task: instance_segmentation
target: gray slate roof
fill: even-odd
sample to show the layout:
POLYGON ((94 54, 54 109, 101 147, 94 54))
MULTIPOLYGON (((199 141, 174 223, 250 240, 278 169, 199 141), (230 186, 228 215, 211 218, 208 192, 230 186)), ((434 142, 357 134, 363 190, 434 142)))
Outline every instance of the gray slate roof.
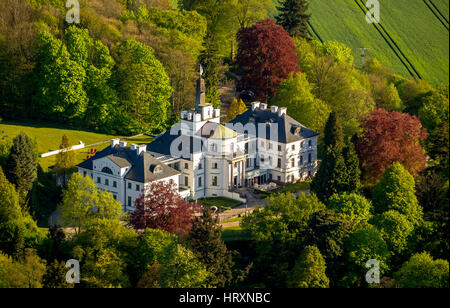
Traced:
POLYGON ((136 151, 129 148, 117 145, 113 147, 110 146, 99 152, 89 159, 79 164, 78 167, 85 169, 92 170, 93 168, 93 161, 99 159, 106 157, 122 168, 131 167, 125 177, 128 180, 144 183, 155 180, 159 180, 162 179, 180 174, 180 172, 166 165, 146 152, 142 152, 139 156, 136 151))
MULTIPOLYGON (((189 145, 189 154, 200 153, 202 152, 202 148, 203 142, 201 138, 195 136, 177 135, 172 135, 168 129, 167 131, 156 137, 152 142, 147 145, 147 151, 157 153, 164 155, 168 155, 172 156, 171 149, 172 142, 178 138, 182 138, 179 140, 184 144, 189 145)), ((190 157, 183 157, 183 159, 190 160, 190 157)))
POLYGON ((262 110, 259 107, 254 110, 248 110, 231 121, 229 123, 233 124, 240 123, 244 126, 249 123, 256 123, 256 133, 258 138, 262 138, 264 134, 264 131, 260 131, 263 126, 265 130, 265 139, 270 139, 270 127, 269 123, 278 124, 278 142, 285 143, 290 143, 314 137, 320 134, 304 126, 287 114, 280 116, 276 113, 273 113, 270 109, 262 110), (264 126, 258 125, 259 124, 264 124, 264 126))

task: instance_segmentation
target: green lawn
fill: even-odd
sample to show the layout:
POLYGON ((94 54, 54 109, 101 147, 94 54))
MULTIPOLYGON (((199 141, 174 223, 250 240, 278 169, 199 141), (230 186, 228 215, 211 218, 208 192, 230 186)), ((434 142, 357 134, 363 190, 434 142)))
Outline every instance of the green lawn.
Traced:
POLYGON ((198 202, 202 203, 204 205, 211 207, 211 206, 215 206, 220 210, 225 210, 234 208, 242 204, 242 202, 240 201, 224 197, 209 197, 211 198, 198 199, 198 202))
POLYGON ((222 224, 235 222, 239 222, 243 220, 245 218, 243 217, 237 217, 235 218, 234 218, 221 222, 222 224))
MULTIPOLYGON (((409 59, 423 78, 433 84, 448 83, 449 79, 449 33, 427 7, 422 0, 380 0, 380 22, 397 43, 402 51, 409 59)), ((377 31, 374 26, 366 22, 365 16, 354 0, 310 0, 311 23, 323 40, 335 40, 343 43, 352 48, 356 66, 361 66, 359 47, 369 48, 367 54, 377 58, 386 65, 391 67, 398 73, 408 77, 409 73, 395 54, 377 31)), ((445 9, 448 17, 448 0, 432 0, 439 7, 445 9)))
MULTIPOLYGON (((37 142, 38 152, 40 154, 56 150, 58 149, 63 135, 67 135, 72 144, 74 145, 81 141, 86 145, 93 144, 104 141, 108 141, 114 138, 121 138, 118 136, 108 135, 85 131, 65 128, 57 126, 38 124, 8 123, 2 122, 0 125, 0 142, 4 142, 7 138, 11 140, 22 131, 37 142)), ((142 136, 134 138, 124 137, 120 140, 123 140, 132 143, 142 144, 151 142, 153 138, 148 136, 142 136)), ((39 158, 39 162, 44 170, 55 164, 55 156, 50 156, 52 157, 39 158)), ((87 148, 75 151, 77 164, 81 162, 90 154, 90 148, 87 148)), ((91 147, 99 152, 108 146, 109 142, 91 147)))

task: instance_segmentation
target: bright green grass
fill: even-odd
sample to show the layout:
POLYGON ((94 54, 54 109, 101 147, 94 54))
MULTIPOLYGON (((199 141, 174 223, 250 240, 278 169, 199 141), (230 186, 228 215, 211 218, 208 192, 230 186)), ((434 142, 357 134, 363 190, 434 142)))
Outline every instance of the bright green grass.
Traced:
POLYGON ((242 204, 242 202, 240 201, 224 197, 212 197, 208 198, 200 199, 198 201, 204 205, 209 206, 215 206, 219 209, 225 209, 225 210, 234 208, 242 204))
POLYGON ((450 2, 447 0, 432 0, 432 1, 435 5, 445 17, 449 20, 449 4, 450 2))
MULTIPOLYGON (((109 140, 121 137, 109 135, 64 128, 48 125, 32 124, 10 123, 0 123, 0 142, 1 142, 7 139, 12 139, 22 131, 37 142, 38 152, 40 154, 56 150, 58 149, 63 135, 67 135, 72 144, 74 145, 81 141, 87 145, 93 144, 104 141, 107 141, 103 144, 75 151, 75 156, 77 164, 86 159, 87 155, 90 155, 90 148, 98 150, 96 151, 101 151, 109 145, 109 140)), ((152 142, 152 137, 146 136, 141 136, 133 138, 125 137, 121 139, 130 143, 135 143, 140 144, 152 142)), ((55 156, 52 156, 44 158, 39 158, 40 164, 44 170, 55 164, 55 156)))
POLYGON ((407 71, 395 54, 388 46, 373 26, 367 23, 363 13, 353 0, 310 0, 311 23, 315 29, 324 41, 333 40, 344 43, 351 48, 355 59, 355 66, 361 67, 360 47, 370 48, 367 52, 368 56, 376 57, 382 63, 393 68, 398 73, 405 76, 409 76, 407 71))
POLYGON ((235 218, 234 218, 221 222, 222 224, 235 222, 239 222, 243 220, 245 218, 243 217, 237 217, 235 218))
MULTIPOLYGON (((425 80, 433 84, 448 83, 449 49, 448 50, 449 34, 436 18, 421 0, 380 0, 381 5, 380 12, 380 21, 425 80)), ((355 63, 357 67, 361 65, 359 47, 371 48, 367 51, 368 56, 375 57, 386 65, 391 67, 398 73, 409 78, 408 72, 394 53, 376 30, 373 25, 367 23, 364 14, 353 0, 310 0, 310 11, 312 15, 311 22, 323 40, 336 40, 349 46, 352 50, 355 57, 355 63)), ((444 4, 444 0, 434 0, 436 5, 441 7, 448 6, 448 2, 444 4)))
POLYGON ((435 85, 441 83, 448 83, 449 79, 449 33, 424 3, 422 0, 381 0, 381 22, 403 51, 424 79, 435 85))

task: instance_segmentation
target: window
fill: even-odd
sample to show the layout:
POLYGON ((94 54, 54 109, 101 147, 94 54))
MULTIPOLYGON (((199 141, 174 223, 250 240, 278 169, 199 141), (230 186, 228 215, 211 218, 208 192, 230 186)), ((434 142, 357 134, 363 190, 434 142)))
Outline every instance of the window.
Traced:
POLYGON ((117 187, 117 182, 115 181, 113 181, 113 187, 117 188, 115 187, 117 187))
POLYGON ((310 141, 308 142, 310 147, 312 146, 312 140, 308 140, 310 141))
POLYGON ((128 206, 131 207, 132 205, 132 199, 129 195, 128 200, 128 206))
POLYGON ((301 148, 304 148, 304 142, 301 142, 301 148))
POLYGON ((308 155, 308 162, 311 163, 312 161, 312 155, 310 152, 308 155))
POLYGON ((282 149, 281 145, 278 145, 278 151, 281 152, 282 150, 282 149))
POLYGON ((279 175, 277 178, 277 181, 281 181, 281 177, 279 175))
POLYGON ((212 165, 212 169, 218 169, 218 163, 216 162, 215 161, 212 165))
POLYGON ((304 165, 303 164, 303 156, 300 156, 300 166, 304 165))
POLYGON ((101 182, 101 178, 99 177, 97 177, 97 183, 100 184, 101 182))
POLYGON ((113 196, 114 200, 117 200, 117 195, 114 194, 113 196))
POLYGON ((109 174, 113 174, 112 170, 110 168, 106 167, 105 166, 102 170, 103 173, 109 174))
POLYGON ((185 163, 185 169, 189 169, 189 164, 187 163, 185 163))
POLYGON ((83 173, 83 174, 86 178, 87 173, 85 170, 83 173))
POLYGON ((187 176, 186 175, 185 179, 184 183, 185 181, 185 186, 189 186, 189 180, 187 176))
POLYGON ((217 150, 217 145, 213 143, 212 145, 211 143, 211 148, 210 146, 211 152, 216 152, 217 150))
POLYGON ((141 185, 136 184, 136 191, 141 191, 140 186, 141 185))
POLYGON ((198 187, 202 187, 202 179, 200 176, 198 179, 198 187))
POLYGON ((128 183, 128 189, 132 189, 132 184, 130 183, 128 183))
POLYGON ((295 159, 292 159, 291 162, 291 167, 294 168, 295 166, 295 159))
POLYGON ((281 165, 282 163, 280 158, 278 159, 277 168, 281 168, 281 165))
POLYGON ((198 169, 201 170, 202 170, 203 166, 202 167, 202 163, 199 163, 198 169))
POLYGON ((105 186, 109 186, 109 180, 107 179, 105 179, 105 186))
POLYGON ((212 186, 218 186, 218 177, 217 176, 213 176, 212 179, 212 186))
POLYGON ((291 147, 292 150, 295 151, 295 145, 294 143, 291 147))

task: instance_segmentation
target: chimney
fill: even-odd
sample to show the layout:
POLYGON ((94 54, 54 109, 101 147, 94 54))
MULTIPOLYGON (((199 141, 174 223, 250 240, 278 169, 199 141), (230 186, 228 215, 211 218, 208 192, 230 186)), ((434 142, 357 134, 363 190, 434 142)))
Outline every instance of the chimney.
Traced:
POLYGON ((266 110, 268 105, 265 103, 261 103, 260 106, 261 111, 262 110, 266 110))
POLYGON ((136 151, 137 155, 139 155, 143 152, 146 152, 146 149, 147 145, 140 145, 132 144, 131 147, 131 149, 136 151))
POLYGON ((278 109, 278 106, 271 106, 271 112, 273 113, 277 113, 278 109))
POLYGON ((111 146, 112 148, 115 147, 115 146, 120 144, 120 139, 112 139, 111 142, 111 146))
POLYGON ((252 102, 252 111, 257 110, 255 109, 259 108, 261 103, 259 102, 252 102))
POLYGON ((127 142, 123 141, 120 142, 120 147, 125 148, 127 146, 127 142))
POLYGON ((278 116, 280 116, 280 117, 284 115, 286 115, 287 111, 287 108, 285 107, 280 107, 278 110, 278 116))

